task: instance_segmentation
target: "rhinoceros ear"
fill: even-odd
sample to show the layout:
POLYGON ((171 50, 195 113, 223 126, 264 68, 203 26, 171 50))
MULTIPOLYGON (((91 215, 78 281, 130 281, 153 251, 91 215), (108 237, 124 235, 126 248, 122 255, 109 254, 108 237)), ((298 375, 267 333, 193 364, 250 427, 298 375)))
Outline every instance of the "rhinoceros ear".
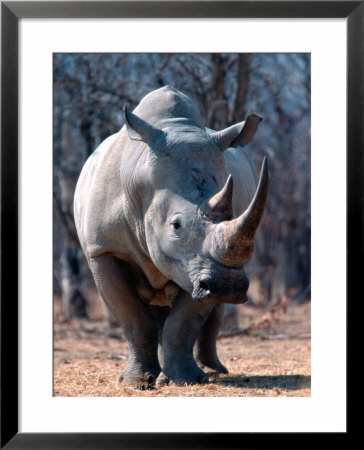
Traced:
POLYGON ((244 126, 240 133, 237 137, 231 144, 231 146, 236 146, 238 145, 243 147, 247 145, 251 140, 254 136, 257 130, 260 123, 263 119, 261 116, 255 113, 251 113, 247 118, 244 126))
POLYGON ((233 125, 220 131, 211 133, 211 136, 219 147, 221 151, 225 151, 239 135, 242 131, 246 122, 244 121, 233 125))
POLYGON ((255 134, 259 124, 262 119, 258 114, 254 113, 248 116, 247 120, 236 124, 218 132, 213 133, 212 136, 217 143, 220 149, 224 152, 228 147, 235 146, 244 146, 248 144, 255 134))
POLYGON ((145 142, 153 151, 160 151, 164 145, 165 139, 164 132, 154 127, 130 111, 125 105, 123 109, 124 114, 124 118, 128 134, 130 139, 141 141, 145 142))

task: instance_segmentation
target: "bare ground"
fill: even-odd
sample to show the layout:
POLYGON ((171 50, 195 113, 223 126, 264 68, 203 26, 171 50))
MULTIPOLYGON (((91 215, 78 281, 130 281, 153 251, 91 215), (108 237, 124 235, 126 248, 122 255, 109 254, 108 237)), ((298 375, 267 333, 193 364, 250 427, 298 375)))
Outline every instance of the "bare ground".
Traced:
POLYGON ((286 302, 275 307, 263 308, 243 305, 239 306, 239 331, 220 336, 217 343, 219 357, 229 371, 228 375, 209 374, 210 380, 208 384, 191 386, 165 386, 161 388, 146 389, 142 386, 114 385, 118 375, 127 365, 128 349, 127 342, 122 336, 122 329, 109 327, 101 312, 94 312, 94 320, 88 321, 74 319, 64 322, 60 313, 60 301, 56 298, 54 311, 55 315, 54 328, 54 395, 66 397, 72 396, 83 397, 136 396, 151 397, 180 396, 207 397, 270 396, 303 397, 310 396, 311 372, 310 303, 297 304, 286 302))

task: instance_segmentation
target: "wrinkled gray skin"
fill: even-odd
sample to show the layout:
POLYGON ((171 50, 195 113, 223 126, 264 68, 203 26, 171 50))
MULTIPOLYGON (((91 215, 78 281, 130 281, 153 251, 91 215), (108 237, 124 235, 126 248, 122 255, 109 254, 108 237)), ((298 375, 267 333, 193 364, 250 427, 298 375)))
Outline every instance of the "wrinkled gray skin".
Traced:
POLYGON ((245 301, 248 283, 243 266, 252 254, 254 234, 264 208, 267 179, 267 169, 264 163, 259 187, 256 192, 256 175, 250 156, 240 145, 245 145, 254 134, 261 119, 257 115, 218 133, 204 128, 197 108, 191 99, 167 85, 147 95, 133 112, 124 109, 126 125, 119 132, 105 140, 90 157, 82 170, 75 193, 75 219, 80 241, 101 296, 123 328, 128 341, 130 353, 128 366, 120 376, 120 380, 130 384, 140 383, 175 384, 206 382, 208 378, 201 368, 206 366, 220 373, 228 373, 216 355, 216 339, 221 321, 224 302, 241 303, 245 301))

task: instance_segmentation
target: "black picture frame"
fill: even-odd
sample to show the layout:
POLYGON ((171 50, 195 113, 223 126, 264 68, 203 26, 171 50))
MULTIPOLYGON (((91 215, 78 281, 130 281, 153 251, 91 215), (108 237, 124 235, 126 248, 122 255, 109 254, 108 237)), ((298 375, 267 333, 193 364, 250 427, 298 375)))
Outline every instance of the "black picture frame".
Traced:
MULTIPOLYGON (((255 18, 346 18, 347 22, 347 222, 347 304, 357 296, 357 287, 363 273, 363 196, 364 103, 364 1, 358 1, 178 1, 120 1, 112 2, 92 1, 53 2, 41 1, 1 1, 1 8, 1 448, 12 449, 119 449, 208 448, 220 449, 235 448, 261 448, 264 441, 271 444, 282 437, 278 434, 234 433, 132 433, 18 433, 18 426, 18 292, 18 265, 19 261, 18 224, 18 118, 18 22, 21 18, 226 18, 234 17, 255 18)), ((338 433, 335 437, 337 443, 348 438, 350 429, 349 411, 347 433, 338 433)), ((285 435, 285 440, 295 445, 297 438, 296 433, 285 435)), ((308 433, 301 435, 299 443, 304 444, 310 437, 308 433)), ((217 411, 223 418, 228 411, 217 411)), ((315 444, 319 437, 316 433, 315 444)))

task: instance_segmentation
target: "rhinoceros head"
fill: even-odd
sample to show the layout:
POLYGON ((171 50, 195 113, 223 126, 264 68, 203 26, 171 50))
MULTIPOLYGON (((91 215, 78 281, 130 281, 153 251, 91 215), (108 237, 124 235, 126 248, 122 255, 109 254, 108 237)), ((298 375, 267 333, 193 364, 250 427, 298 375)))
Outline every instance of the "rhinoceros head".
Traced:
POLYGON ((147 146, 151 191, 148 202, 145 208, 144 221, 146 240, 151 259, 160 272, 190 293, 195 300, 205 303, 218 302, 241 303, 245 301, 249 282, 244 271, 244 264, 252 257, 254 237, 263 212, 267 193, 268 177, 267 161, 264 159, 256 192, 248 208, 239 217, 234 217, 233 204, 233 177, 226 173, 224 151, 233 144, 245 145, 254 134, 261 119, 258 115, 252 115, 245 121, 218 132, 206 130, 192 120, 183 119, 166 122, 163 127, 152 125, 125 108, 125 120, 129 138, 145 142, 147 146))

